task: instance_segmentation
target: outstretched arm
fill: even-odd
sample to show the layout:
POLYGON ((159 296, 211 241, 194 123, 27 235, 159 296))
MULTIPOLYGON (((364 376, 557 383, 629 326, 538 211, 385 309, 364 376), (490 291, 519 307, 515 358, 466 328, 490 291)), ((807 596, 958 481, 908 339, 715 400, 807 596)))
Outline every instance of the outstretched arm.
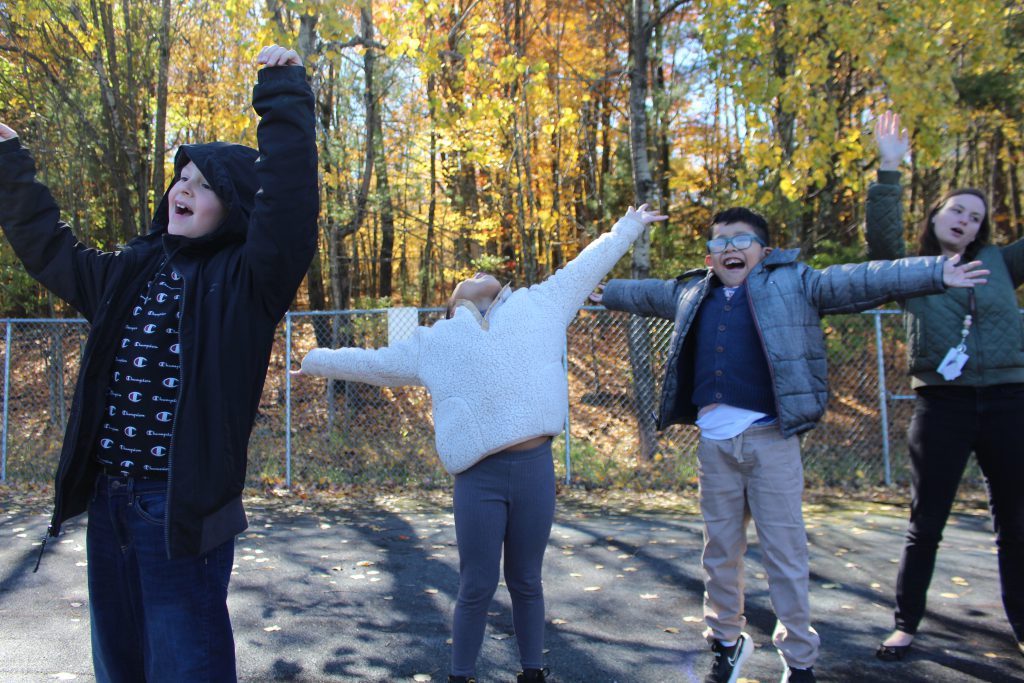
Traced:
POLYGON ((960 265, 958 257, 913 257, 889 261, 873 261, 866 263, 835 265, 820 271, 803 266, 804 289, 821 314, 857 312, 895 300, 942 292, 947 287, 971 287, 985 283, 989 271, 982 268, 980 260, 960 265))
POLYGON ((567 325, 572 321, 581 304, 613 267, 650 223, 665 220, 667 216, 654 213, 645 204, 636 209, 630 207, 622 218, 607 232, 590 243, 571 261, 540 285, 535 285, 531 290, 549 300, 567 325))
POLYGON ((16 131, 0 123, 0 224, 12 247, 30 275, 90 320, 99 306, 105 286, 117 260, 117 254, 89 248, 78 241, 68 224, 61 220, 59 207, 47 187, 37 181, 35 163, 28 151, 22 147, 16 131))
POLYGON ((591 300, 602 304, 610 310, 624 311, 638 315, 673 320, 676 312, 681 289, 686 285, 687 278, 666 280, 654 279, 635 280, 629 279, 617 279, 609 281, 606 286, 602 286, 599 294, 591 296, 591 300))
POLYGON ((300 374, 318 376, 341 380, 362 382, 380 386, 422 385, 419 375, 419 360, 420 344, 423 336, 429 328, 418 328, 412 337, 392 346, 376 349, 345 348, 335 349, 318 348, 311 351, 303 358, 300 374))

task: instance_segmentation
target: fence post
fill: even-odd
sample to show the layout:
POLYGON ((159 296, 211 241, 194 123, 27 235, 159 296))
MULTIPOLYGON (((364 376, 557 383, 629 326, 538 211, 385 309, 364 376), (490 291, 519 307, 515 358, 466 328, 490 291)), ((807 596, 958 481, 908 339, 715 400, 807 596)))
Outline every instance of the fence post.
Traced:
POLYGON ((291 484, 291 415, 292 408, 291 391, 291 359, 292 355, 291 351, 292 333, 292 311, 286 312, 286 344, 284 370, 285 374, 286 406, 285 416, 286 476, 286 487, 290 488, 291 484))
POLYGON ((877 364, 879 383, 879 401, 883 447, 884 480, 887 487, 892 485, 890 456, 887 407, 887 393, 882 332, 881 321, 881 313, 874 313, 877 364))
MULTIPOLYGON (((571 479, 570 426, 570 415, 571 401, 567 390, 567 407, 564 433, 565 431, 565 451, 564 455, 565 459, 565 484, 569 486, 571 479)), ((565 373, 567 385, 569 380, 568 369, 568 334, 566 334, 563 355, 563 369, 565 373)))
POLYGON ((5 348, 4 387, 3 396, 2 442, 0 446, 0 482, 6 483, 7 446, 8 440, 8 417, 10 374, 11 338, 12 324, 10 320, 6 320, 5 348))

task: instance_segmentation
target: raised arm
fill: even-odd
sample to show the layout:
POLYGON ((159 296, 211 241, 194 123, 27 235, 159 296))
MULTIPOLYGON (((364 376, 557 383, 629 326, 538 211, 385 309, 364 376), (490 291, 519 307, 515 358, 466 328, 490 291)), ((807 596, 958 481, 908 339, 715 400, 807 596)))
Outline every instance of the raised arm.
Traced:
POLYGON ((271 45, 260 52, 257 62, 267 65, 259 71, 258 82, 253 91, 253 107, 260 117, 257 132, 259 154, 256 169, 260 189, 256 196, 245 245, 246 259, 256 287, 272 311, 282 315, 289 305, 310 264, 317 245, 319 202, 317 175, 317 152, 314 128, 313 95, 306 81, 305 70, 295 52, 271 45))
POLYGON ((118 254, 90 249, 77 240, 68 224, 61 220, 59 207, 47 187, 37 180, 35 163, 28 151, 22 147, 15 131, 0 123, 0 225, 12 247, 30 275, 90 320, 98 307, 106 284, 113 271, 118 254))
POLYGON ((531 287, 531 292, 546 299, 568 326, 587 297, 627 251, 649 223, 664 220, 668 217, 648 211, 646 204, 635 210, 631 206, 624 216, 607 232, 590 243, 571 261, 542 283, 531 287))
POLYGON ((424 335, 429 333, 429 328, 419 327, 411 337, 392 346, 376 349, 345 348, 335 349, 318 348, 311 351, 302 359, 301 374, 385 386, 422 385, 419 370, 420 345, 424 335))
POLYGON ((875 126, 875 137, 880 159, 877 182, 870 185, 866 210, 866 235, 869 259, 889 259, 902 258, 906 252, 901 195, 899 164, 909 150, 909 137, 906 129, 901 129, 899 115, 893 112, 884 112, 877 120, 875 126))

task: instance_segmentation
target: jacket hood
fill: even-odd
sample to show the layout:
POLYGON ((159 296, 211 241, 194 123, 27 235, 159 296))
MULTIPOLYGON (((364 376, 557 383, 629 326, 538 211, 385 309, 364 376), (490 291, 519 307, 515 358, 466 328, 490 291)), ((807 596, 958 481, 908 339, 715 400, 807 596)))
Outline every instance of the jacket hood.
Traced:
POLYGON ((226 243, 244 241, 259 185, 255 167, 259 154, 257 150, 243 145, 221 142, 184 145, 177 150, 174 163, 174 177, 157 206, 150 233, 167 233, 169 193, 184 167, 192 161, 211 185, 219 199, 223 202, 227 210, 224 220, 213 232, 198 238, 181 238, 174 236, 183 246, 226 243))
POLYGON ((774 248, 772 252, 761 261, 767 267, 787 264, 792 263, 797 261, 801 250, 798 248, 787 249, 783 248, 774 248))

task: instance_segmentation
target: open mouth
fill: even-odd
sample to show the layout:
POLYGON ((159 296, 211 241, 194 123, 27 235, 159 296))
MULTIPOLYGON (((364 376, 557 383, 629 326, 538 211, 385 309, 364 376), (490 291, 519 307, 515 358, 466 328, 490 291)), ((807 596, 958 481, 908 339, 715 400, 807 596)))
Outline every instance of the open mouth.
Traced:
POLYGON ((963 230, 959 228, 955 227, 954 227, 952 228, 951 229, 952 233, 958 237, 962 237, 965 234, 963 230))
POLYGON ((745 262, 741 258, 737 257, 727 257, 722 261, 723 267, 729 270, 739 270, 745 268, 745 262))
POLYGON ((191 216, 194 212, 189 208, 181 204, 175 203, 174 209, 175 215, 186 216, 191 216))

